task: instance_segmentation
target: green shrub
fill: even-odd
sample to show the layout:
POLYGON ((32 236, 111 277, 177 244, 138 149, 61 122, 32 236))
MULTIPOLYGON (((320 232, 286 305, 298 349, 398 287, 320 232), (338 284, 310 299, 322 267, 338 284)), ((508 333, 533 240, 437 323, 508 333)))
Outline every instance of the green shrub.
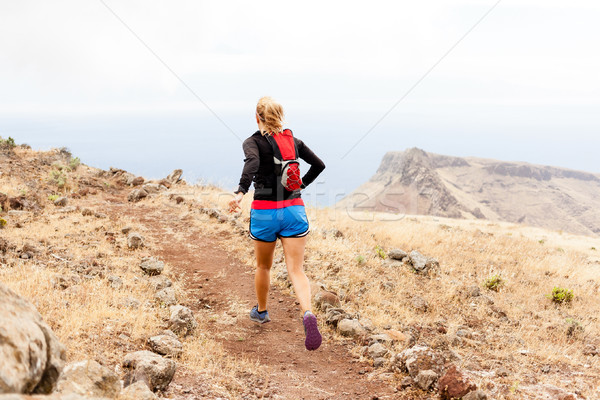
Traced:
POLYGON ((356 258, 357 263, 360 264, 364 264, 366 261, 364 256, 360 255, 359 254, 356 258))
POLYGON ((16 146, 16 144, 13 138, 11 137, 6 138, 8 139, 2 139, 4 138, 0 137, 0 148, 3 149, 13 150, 16 146))
POLYGON ((64 188, 66 186, 67 182, 67 176, 65 172, 61 169, 59 170, 53 170, 50 172, 50 176, 49 178, 50 182, 54 184, 60 189, 64 188))
POLYGON ((57 194, 53 194, 48 196, 48 200, 52 202, 56 201, 60 196, 57 194))
POLYGON ((7 223, 6 219, 2 218, 0 218, 0 229, 3 229, 7 224, 7 223))
POLYGON ((80 159, 79 157, 73 157, 69 162, 69 168, 72 170, 76 170, 80 165, 81 164, 80 159))
POLYGON ((383 249, 380 245, 377 245, 375 249, 376 254, 381 258, 384 259, 388 258, 387 257, 387 255, 383 249))
POLYGON ((574 295, 572 290, 564 288, 558 287, 554 287, 551 294, 545 296, 549 298, 554 302, 558 304, 570 303, 573 299, 574 295))
POLYGON ((578 333, 583 332, 584 329, 578 321, 571 318, 567 318, 566 317, 565 322, 567 326, 566 335, 570 337, 575 335, 578 333))
POLYGON ((505 282, 502 277, 498 274, 494 274, 486 279, 483 284, 487 289, 498 292, 501 286, 502 286, 506 283, 505 282))

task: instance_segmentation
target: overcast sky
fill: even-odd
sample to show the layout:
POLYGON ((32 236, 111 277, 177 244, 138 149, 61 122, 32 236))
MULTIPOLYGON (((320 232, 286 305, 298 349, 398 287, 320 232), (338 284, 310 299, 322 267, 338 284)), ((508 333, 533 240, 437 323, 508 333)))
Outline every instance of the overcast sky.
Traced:
MULTIPOLYGON (((293 2, 271 1, 124 1, 74 0, 70 1, 0 1, 0 118, 12 118, 10 129, 0 123, 0 135, 15 128, 15 120, 45 117, 82 118, 104 115, 141 117, 191 115, 212 119, 220 128, 219 134, 233 136, 179 80, 109 11, 117 14, 240 138, 254 130, 251 119, 256 100, 267 93, 285 104, 290 125, 306 127, 309 122, 320 135, 332 135, 337 150, 329 153, 333 164, 454 45, 497 1, 313 1, 293 2), (337 125, 345 129, 331 133, 337 125)), ((504 0, 451 51, 351 154, 364 152, 374 159, 373 170, 384 152, 416 145, 435 152, 523 160, 600 171, 600 160, 588 150, 600 148, 600 3, 596 0, 504 0)))

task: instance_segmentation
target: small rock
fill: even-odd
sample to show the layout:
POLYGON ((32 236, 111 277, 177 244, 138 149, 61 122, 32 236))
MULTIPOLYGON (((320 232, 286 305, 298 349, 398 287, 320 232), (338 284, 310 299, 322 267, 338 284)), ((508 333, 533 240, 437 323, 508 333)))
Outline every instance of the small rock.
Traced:
POLYGON ((91 209, 87 208, 84 208, 82 211, 82 215, 85 216, 90 216, 94 215, 94 213, 91 209))
POLYGON ((416 345, 399 353, 396 354, 393 360, 393 366, 402 372, 408 372, 411 377, 415 378, 420 370, 432 370, 440 374, 445 363, 445 359, 443 355, 426 346, 420 345, 416 345))
POLYGON ((384 333, 385 334, 378 334, 369 336, 368 339, 370 344, 379 343, 384 344, 389 346, 393 344, 393 339, 388 335, 384 333))
POLYGON ((124 380, 124 385, 127 386, 139 381, 143 381, 152 391, 165 390, 170 383, 174 375, 176 368, 176 364, 173 360, 164 358, 157 354, 144 350, 127 354, 122 364, 123 368, 127 371, 124 380))
POLYGON ((380 343, 375 343, 368 347, 368 354, 370 358, 374 359, 382 357, 384 357, 388 352, 387 348, 380 343))
POLYGON ((170 306, 177 304, 177 300, 176 296, 175 291, 172 287, 168 287, 158 291, 155 295, 155 300, 159 302, 161 305, 170 306))
POLYGON ((145 180, 143 177, 139 176, 134 178, 133 178, 129 184, 133 186, 138 186, 142 185, 145 181, 145 180))
POLYGON ((419 296, 413 296, 411 300, 411 304, 414 309, 420 312, 424 313, 428 311, 428 304, 426 300, 419 296))
POLYGON ((132 297, 127 297, 123 299, 122 299, 120 303, 121 306, 126 308, 137 309, 140 307, 140 302, 136 299, 132 297))
POLYGON ((339 321, 337 325, 337 329, 342 336, 353 337, 360 336, 365 334, 365 330, 362 326, 357 320, 353 319, 344 319, 339 321))
POLYGON ((378 368, 382 367, 386 364, 387 360, 385 357, 378 357, 374 359, 373 364, 374 368, 378 368))
POLYGON ((479 286, 475 285, 471 285, 473 286, 468 286, 466 289, 466 293, 468 297, 477 297, 481 294, 479 286))
POLYGON ((137 202, 147 197, 149 193, 143 188, 139 189, 135 189, 129 193, 128 197, 128 201, 133 202, 137 202))
POLYGON ((434 371, 430 370, 422 370, 416 375, 415 381, 419 387, 423 390, 427 391, 431 389, 439 378, 438 374, 434 371))
POLYGON ((314 299, 315 304, 316 308, 325 311, 330 307, 339 308, 341 305, 339 297, 335 293, 328 291, 324 290, 320 290, 315 294, 314 299))
POLYGON ((401 389, 405 389, 413 385, 413 379, 409 376, 403 378, 400 384, 401 389))
POLYGON ((122 228, 121 231, 123 234, 127 235, 133 228, 129 226, 122 228))
POLYGON ((66 197, 60 197, 54 201, 54 205, 58 207, 63 207, 67 205, 68 203, 68 198, 66 197))
POLYGON ((65 394, 76 394, 87 397, 89 396, 115 399, 121 390, 121 384, 118 376, 111 370, 92 360, 87 360, 70 364, 66 366, 57 383, 56 393, 65 394))
POLYGON ((388 252, 388 257, 392 259, 401 261, 406 257, 408 256, 408 253, 400 249, 393 249, 388 252))
POLYGON ((153 258, 143 258, 141 262, 140 267, 146 274, 151 276, 160 275, 164 269, 164 262, 160 261, 153 258))
POLYGON ((143 381, 138 381, 128 386, 123 390, 117 400, 158 400, 158 398, 149 388, 143 381))
POLYGON ((140 190, 144 190, 147 194, 154 194, 158 193, 160 189, 160 185, 159 184, 151 183, 145 183, 140 190))
POLYGON ((438 261, 434 259, 425 257, 420 253, 414 249, 409 255, 409 264, 411 265, 415 272, 420 273, 426 273, 433 269, 438 267, 439 265, 438 261))
POLYGON ((343 309, 330 307, 327 311, 325 316, 325 320, 328 325, 333 325, 331 326, 337 327, 339 322, 344 319, 349 318, 349 316, 343 309))
POLYGON ((174 334, 170 335, 159 335, 148 338, 148 343, 151 350, 156 353, 166 356, 174 358, 178 357, 182 354, 183 350, 183 345, 177 338, 174 334))
POLYGON ((97 211, 94 215, 95 217, 99 219, 103 219, 108 218, 108 215, 104 213, 98 212, 97 211))
POLYGON ((123 286, 123 281, 120 277, 112 275, 111 275, 107 277, 107 279, 109 282, 110 287, 116 290, 121 289, 123 286))
POLYGON ((135 232, 130 232, 127 239, 129 249, 138 249, 144 246, 144 240, 142 236, 139 233, 135 232))
POLYGON ((149 279, 150 284, 154 289, 156 291, 172 286, 172 281, 163 275, 154 275, 156 276, 151 276, 149 279))
POLYGON ((496 373, 497 376, 501 377, 505 377, 509 376, 510 373, 509 370, 504 367, 501 367, 497 369, 495 373, 496 373))
POLYGON ((462 400, 487 400, 487 397, 486 393, 480 390, 474 390, 476 391, 469 392, 467 395, 463 396, 462 400))
POLYGON ((477 389, 477 386, 467 377, 453 364, 440 379, 438 383, 439 393, 442 399, 449 399, 461 398, 468 393, 477 389))
POLYGON ((197 322, 194 317, 192 311, 188 308, 184 306, 180 305, 170 306, 171 315, 168 324, 169 327, 174 333, 185 336, 191 333, 197 326, 197 322))
POLYGON ((172 184, 174 184, 180 181, 183 173, 184 172, 180 169, 176 169, 168 175, 165 179, 167 181, 172 184))

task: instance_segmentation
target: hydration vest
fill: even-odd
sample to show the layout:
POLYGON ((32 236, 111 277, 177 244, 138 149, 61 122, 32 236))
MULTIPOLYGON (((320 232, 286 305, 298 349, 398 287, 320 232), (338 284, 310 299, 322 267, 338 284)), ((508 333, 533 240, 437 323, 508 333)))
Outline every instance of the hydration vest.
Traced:
POLYGON ((282 133, 265 136, 273 148, 274 155, 275 173, 281 184, 287 191, 296 191, 302 189, 302 182, 299 165, 298 154, 293 135, 291 130, 285 129, 282 133))

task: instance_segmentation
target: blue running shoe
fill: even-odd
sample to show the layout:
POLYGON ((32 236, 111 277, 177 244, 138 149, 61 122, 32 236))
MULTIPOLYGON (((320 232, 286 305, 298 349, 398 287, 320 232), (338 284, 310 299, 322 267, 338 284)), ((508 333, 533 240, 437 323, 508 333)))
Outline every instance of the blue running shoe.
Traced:
POLYGON ((255 322, 263 324, 264 323, 269 322, 272 320, 270 318, 267 310, 260 312, 258 310, 258 305, 257 305, 252 308, 252 309, 250 313, 250 319, 255 322))
POLYGON ((305 342, 305 346, 307 350, 315 350, 319 348, 322 342, 322 337, 319 331, 316 317, 311 311, 306 311, 304 315, 303 320, 304 328, 306 337, 305 342))

